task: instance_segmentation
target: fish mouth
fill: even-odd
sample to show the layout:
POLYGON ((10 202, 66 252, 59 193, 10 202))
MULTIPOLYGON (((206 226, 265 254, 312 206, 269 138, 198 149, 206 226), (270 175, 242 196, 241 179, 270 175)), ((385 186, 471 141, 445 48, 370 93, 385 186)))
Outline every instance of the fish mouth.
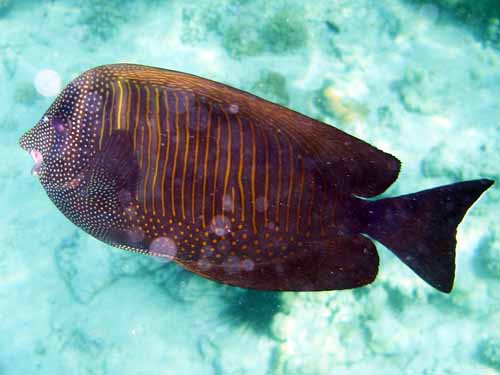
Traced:
POLYGON ((37 150, 30 150, 29 153, 35 164, 34 165, 31 170, 31 174, 34 176, 38 176, 40 172, 43 162, 43 156, 41 152, 37 150))

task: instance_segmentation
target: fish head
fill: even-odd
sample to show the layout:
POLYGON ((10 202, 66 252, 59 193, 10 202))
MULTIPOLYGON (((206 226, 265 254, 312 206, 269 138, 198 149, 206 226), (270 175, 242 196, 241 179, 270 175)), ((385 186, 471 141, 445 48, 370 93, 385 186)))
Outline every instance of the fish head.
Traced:
POLYGON ((20 147, 29 153, 33 160, 34 164, 31 171, 32 175, 39 176, 45 172, 45 168, 46 162, 49 158, 49 154, 54 136, 53 132, 50 127, 51 126, 49 117, 45 114, 37 123, 34 127, 21 136, 19 143, 20 147))
MULTIPOLYGON (((45 188, 60 188, 66 186, 77 178, 83 169, 88 165, 92 155, 92 130, 86 127, 86 123, 90 118, 85 101, 85 94, 77 83, 71 82, 60 94, 35 126, 22 135, 18 144, 31 155, 34 163, 31 173, 38 177, 45 188)), ((92 115, 92 120, 96 116, 92 115)))

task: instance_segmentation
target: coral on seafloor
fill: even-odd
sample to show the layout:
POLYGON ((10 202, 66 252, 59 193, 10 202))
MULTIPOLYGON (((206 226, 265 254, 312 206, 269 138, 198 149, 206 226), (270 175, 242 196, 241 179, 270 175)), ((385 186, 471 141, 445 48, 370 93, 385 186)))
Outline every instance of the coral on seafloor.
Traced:
POLYGON ((432 73, 421 69, 410 68, 406 70, 402 79, 394 83, 393 87, 399 95, 402 103, 407 111, 424 114, 431 114, 439 112, 445 106, 436 99, 443 90, 438 85, 439 80, 432 73))
POLYGON ((257 31, 254 28, 254 24, 250 22, 248 23, 241 23, 230 25, 223 31, 222 44, 225 49, 232 57, 239 58, 243 56, 254 56, 263 53, 265 50, 265 46, 257 31))
POLYGON ((80 23, 83 25, 88 32, 88 37, 89 39, 97 37, 102 40, 106 40, 113 36, 118 30, 122 23, 126 22, 127 18, 125 10, 126 2, 111 0, 107 1, 95 0, 90 1, 85 1, 81 9, 80 23))
POLYGON ((498 0, 408 0, 411 2, 419 4, 426 3, 433 3, 445 11, 450 15, 473 28, 478 36, 487 43, 500 48, 500 4, 498 0))
POLYGON ((231 56, 236 57, 257 55, 264 52, 271 52, 279 54, 285 53, 297 50, 305 45, 307 41, 307 29, 303 19, 298 12, 294 12, 287 8, 277 11, 261 25, 255 24, 255 22, 241 23, 241 20, 235 19, 226 29, 222 31, 223 37, 223 46, 231 56))
POLYGON ((500 242, 497 235, 494 231, 490 231, 480 242, 478 248, 476 256, 476 268, 478 272, 481 276, 485 276, 497 279, 500 279, 500 242))
POLYGON ((326 83, 321 90, 317 93, 316 102, 322 111, 344 124, 348 124, 365 119, 369 112, 369 109, 361 103, 351 98, 340 89, 335 87, 332 83, 326 83))
POLYGON ((259 79, 255 82, 252 88, 252 92, 270 101, 283 105, 288 105, 290 100, 287 89, 286 84, 286 80, 284 76, 277 72, 273 71, 266 71, 261 71, 259 79))
POLYGON ((479 346, 478 353, 480 361, 487 365, 500 371, 500 337, 490 337, 480 343, 479 346))
POLYGON ((306 44, 308 35, 306 26, 304 22, 304 18, 302 14, 289 8, 284 8, 275 14, 267 21, 262 30, 262 36, 266 41, 270 51, 276 53, 282 53, 298 49, 302 47, 306 44))
POLYGON ((213 35, 221 39, 222 46, 231 57, 238 58, 249 56, 255 56, 265 53, 285 54, 296 51, 304 47, 308 40, 308 30, 304 15, 304 8, 297 6, 289 6, 279 2, 261 2, 260 7, 249 1, 228 1, 218 0, 203 10, 187 5, 183 8, 182 14, 183 28, 181 38, 185 43, 198 43, 206 40, 209 35, 213 35))
MULTIPOLYGON (((498 164, 494 158, 486 157, 490 151, 495 148, 495 143, 490 141, 497 139, 493 136, 488 139, 488 135, 476 130, 465 133, 457 133, 449 137, 447 141, 438 143, 430 149, 421 161, 420 165, 420 169, 423 176, 429 178, 441 178, 445 177, 453 181, 465 180, 475 178, 479 176, 496 180, 498 175, 498 164), (460 137, 467 136, 468 143, 461 143, 452 136, 460 137)), ((498 189, 494 188, 489 194, 484 196, 483 200, 490 201, 495 201, 499 195, 498 189)), ((488 208, 485 204, 475 208, 476 213, 482 212, 488 208)))

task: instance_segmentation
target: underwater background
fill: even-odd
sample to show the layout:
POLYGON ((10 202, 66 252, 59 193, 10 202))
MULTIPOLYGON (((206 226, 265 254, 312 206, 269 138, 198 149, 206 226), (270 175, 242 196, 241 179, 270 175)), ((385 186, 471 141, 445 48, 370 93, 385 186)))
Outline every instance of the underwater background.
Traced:
POLYGON ((500 2, 496 0, 332 0, 301 1, 229 0, 178 1, 90 0, 0 0, 0 301, 0 374, 500 374, 500 157, 500 2), (139 63, 192 73, 237 87, 338 127, 398 157, 403 163, 400 177, 385 195, 403 194, 443 184, 482 177, 498 181, 468 213, 457 233, 457 273, 453 292, 449 296, 433 290, 379 243, 381 263, 378 277, 371 286, 342 292, 292 293, 255 292, 217 284, 155 259, 106 246, 75 227, 56 209, 30 171, 33 162, 18 146, 18 137, 37 122, 65 84, 90 67, 117 62, 139 63))

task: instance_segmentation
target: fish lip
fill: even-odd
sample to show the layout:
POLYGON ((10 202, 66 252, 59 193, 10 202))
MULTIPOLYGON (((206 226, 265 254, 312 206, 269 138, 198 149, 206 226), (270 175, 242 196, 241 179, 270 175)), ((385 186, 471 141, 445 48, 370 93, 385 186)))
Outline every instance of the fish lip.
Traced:
POLYGON ((34 165, 31 170, 31 174, 34 176, 38 176, 40 172, 41 168, 43 164, 43 156, 41 152, 37 150, 33 149, 32 149, 28 151, 35 164, 34 165))

